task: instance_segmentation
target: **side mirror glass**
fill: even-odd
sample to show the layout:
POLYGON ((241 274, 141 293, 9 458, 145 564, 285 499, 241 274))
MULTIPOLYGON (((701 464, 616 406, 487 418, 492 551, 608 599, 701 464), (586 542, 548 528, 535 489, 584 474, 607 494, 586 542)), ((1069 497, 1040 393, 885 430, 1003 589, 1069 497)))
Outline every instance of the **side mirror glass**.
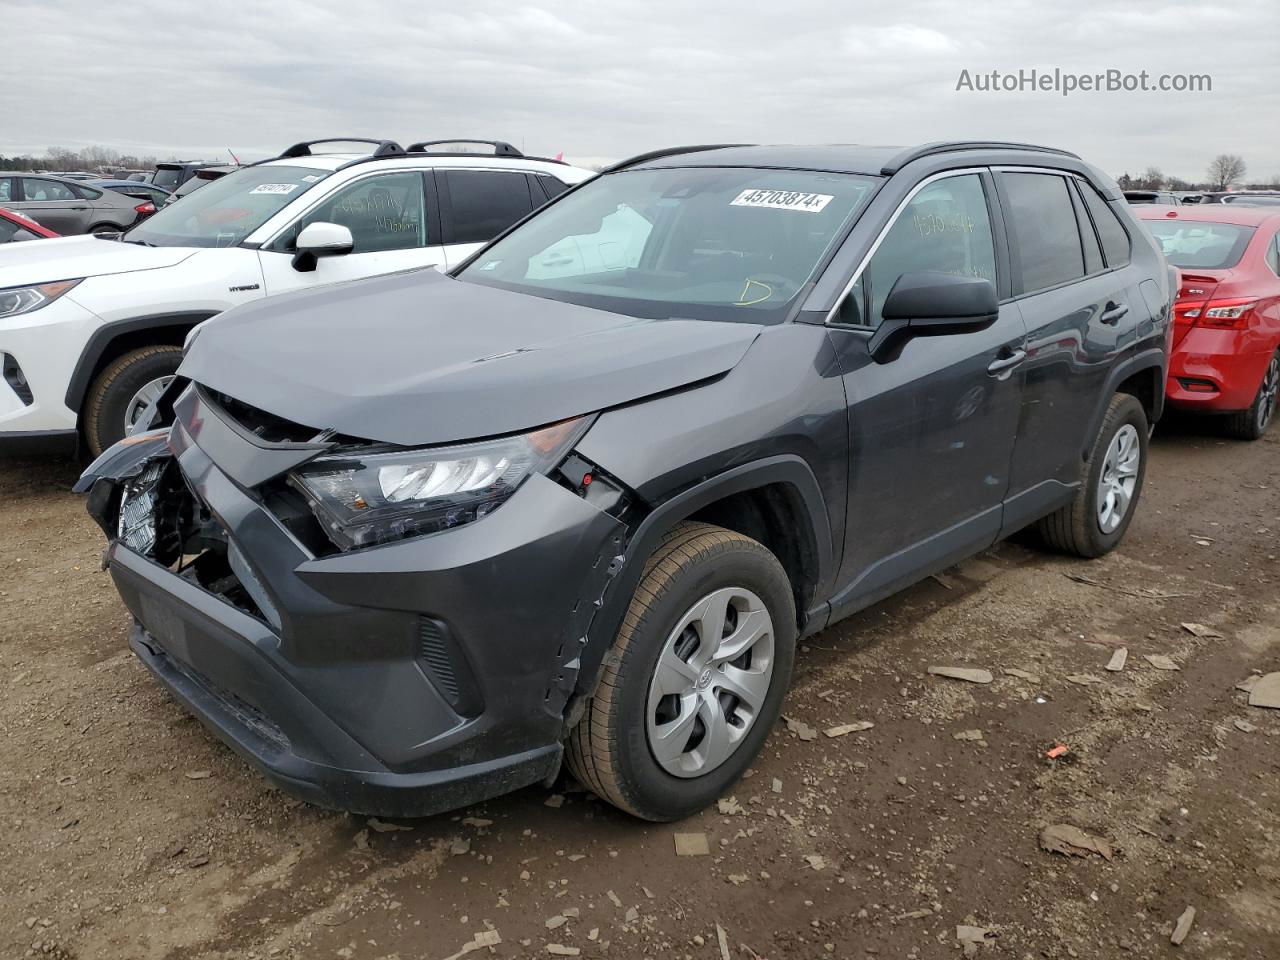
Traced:
POLYGON ((994 286, 988 279, 931 271, 916 271, 901 275, 888 294, 881 312, 882 320, 868 344, 868 349, 877 362, 886 362, 897 356, 906 342, 916 337, 951 335, 983 330, 998 318, 999 307, 994 286))
POLYGON ((346 255, 354 249, 353 235, 348 227, 330 222, 317 221, 309 224, 300 231, 295 242, 296 253, 293 259, 293 267, 302 272, 314 271, 317 259, 321 257, 346 255))

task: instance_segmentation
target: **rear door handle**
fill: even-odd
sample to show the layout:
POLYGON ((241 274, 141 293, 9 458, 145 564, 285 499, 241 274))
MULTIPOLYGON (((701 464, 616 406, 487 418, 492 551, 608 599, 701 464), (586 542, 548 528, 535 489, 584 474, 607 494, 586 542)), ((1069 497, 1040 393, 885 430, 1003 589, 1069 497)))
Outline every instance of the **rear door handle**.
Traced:
POLYGON ((1127 315, 1129 308, 1127 304, 1117 304, 1113 301, 1109 301, 1103 311, 1100 317, 1101 322, 1105 324, 1114 325, 1118 323, 1120 319, 1127 315))
POLYGON ((988 373, 994 376, 998 376, 1011 370, 1022 362, 1027 357, 1027 352, 1021 348, 1013 351, 1007 356, 1001 357, 993 361, 988 367, 988 373))

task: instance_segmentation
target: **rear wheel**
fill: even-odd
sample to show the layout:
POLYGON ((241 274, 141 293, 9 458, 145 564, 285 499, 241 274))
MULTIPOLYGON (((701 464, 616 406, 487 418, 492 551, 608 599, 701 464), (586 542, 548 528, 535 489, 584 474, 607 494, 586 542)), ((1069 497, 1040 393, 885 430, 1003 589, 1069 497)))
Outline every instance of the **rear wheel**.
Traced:
POLYGON ((1248 409, 1227 416, 1223 422, 1225 433, 1238 439, 1253 441, 1261 438, 1270 427, 1275 415, 1278 397, 1280 397, 1280 349, 1272 357, 1266 369, 1253 402, 1248 409))
POLYGON ((181 348, 165 345, 140 348, 127 352, 108 365, 94 381, 87 396, 82 418, 82 428, 86 443, 94 457, 121 439, 142 420, 174 375, 181 361, 181 348))
POLYGON ((101 223, 91 227, 88 232, 93 235, 99 235, 114 234, 122 232, 124 228, 112 223, 101 223))
POLYGON ((1098 557, 1115 548, 1123 537, 1136 509, 1145 474, 1149 426, 1143 405, 1130 394, 1116 394, 1112 398, 1090 455, 1081 465, 1077 493, 1071 503, 1039 521, 1037 529, 1045 543, 1059 551, 1087 558, 1098 557))
POLYGON ((760 543, 737 533, 707 524, 687 523, 676 527, 649 559, 607 660, 598 688, 568 742, 567 760, 573 774, 596 794, 635 816, 654 821, 676 820, 695 813, 723 795, 753 761, 777 719, 790 680, 796 637, 796 614, 789 580, 777 559, 760 543))

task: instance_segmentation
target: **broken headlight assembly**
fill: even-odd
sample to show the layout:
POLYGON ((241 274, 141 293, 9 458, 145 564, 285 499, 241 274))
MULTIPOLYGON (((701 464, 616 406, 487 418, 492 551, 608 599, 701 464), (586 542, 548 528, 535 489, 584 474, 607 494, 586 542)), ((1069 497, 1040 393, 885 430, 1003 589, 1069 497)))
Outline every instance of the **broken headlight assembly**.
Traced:
POLYGON ((318 521, 335 544, 345 551, 453 528, 482 518, 507 500, 530 473, 545 473, 555 467, 588 428, 593 417, 580 417, 520 435, 454 446, 366 453, 359 451, 321 457, 290 473, 289 482, 304 495, 318 521))
POLYGON ((157 503, 159 496, 160 480, 166 465, 166 461, 156 460, 144 468, 136 477, 129 480, 123 485, 117 523, 117 538, 132 550, 144 556, 150 556, 157 543, 157 503))

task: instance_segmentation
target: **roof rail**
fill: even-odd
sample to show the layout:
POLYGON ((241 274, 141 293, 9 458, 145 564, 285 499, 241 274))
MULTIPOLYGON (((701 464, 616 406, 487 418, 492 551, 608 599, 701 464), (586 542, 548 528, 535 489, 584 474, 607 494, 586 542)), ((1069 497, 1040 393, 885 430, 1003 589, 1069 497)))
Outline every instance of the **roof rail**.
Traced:
MULTIPOLYGON (((443 139, 412 143, 407 149, 407 153, 421 153, 432 152, 428 148, 435 146, 459 144, 479 144, 492 147, 496 156, 523 157, 522 152, 509 142, 494 140, 479 140, 463 138, 443 139)), ((447 153, 454 153, 460 151, 441 151, 447 153)))
POLYGON ((991 141, 939 141, 908 148, 891 158, 881 169, 881 175, 890 176, 909 163, 921 158, 955 151, 983 149, 1015 149, 1046 153, 1080 159, 1078 155, 1069 151, 1037 145, 1017 142, 991 141))
POLYGON ((354 137, 335 137, 297 143, 284 150, 276 159, 296 158, 313 155, 311 147, 319 144, 332 143, 363 143, 376 144, 375 155, 384 156, 402 155, 405 151, 395 141, 354 137))
POLYGON ((647 152, 621 161, 603 169, 601 173, 612 173, 642 163, 661 158, 691 153, 715 150, 733 147, 750 146, 749 144, 705 144, 665 148, 647 152))

